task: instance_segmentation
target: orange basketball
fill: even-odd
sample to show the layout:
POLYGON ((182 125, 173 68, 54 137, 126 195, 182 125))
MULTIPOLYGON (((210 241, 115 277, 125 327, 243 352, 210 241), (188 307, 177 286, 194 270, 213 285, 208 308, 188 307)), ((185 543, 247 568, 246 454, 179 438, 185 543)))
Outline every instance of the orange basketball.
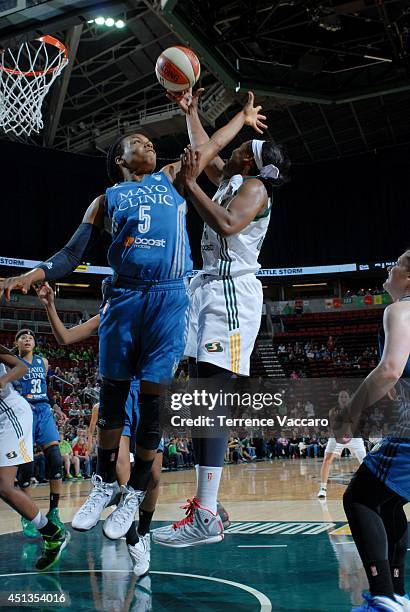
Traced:
POLYGON ((158 58, 156 63, 155 70, 157 78, 161 85, 166 89, 172 91, 183 91, 193 86, 197 81, 200 75, 200 63, 196 55, 191 49, 181 46, 173 46, 164 50, 158 58))

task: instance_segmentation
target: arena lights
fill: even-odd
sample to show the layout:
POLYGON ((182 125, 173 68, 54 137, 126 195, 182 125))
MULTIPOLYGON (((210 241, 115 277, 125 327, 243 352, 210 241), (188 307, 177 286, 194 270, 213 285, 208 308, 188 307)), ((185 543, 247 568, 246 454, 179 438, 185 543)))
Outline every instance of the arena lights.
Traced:
POLYGON ((99 26, 105 26, 110 28, 114 26, 119 29, 120 29, 124 28, 126 24, 124 20, 123 19, 119 19, 115 20, 115 19, 111 17, 107 17, 99 16, 94 19, 91 19, 87 21, 87 23, 92 24, 94 23, 99 26))

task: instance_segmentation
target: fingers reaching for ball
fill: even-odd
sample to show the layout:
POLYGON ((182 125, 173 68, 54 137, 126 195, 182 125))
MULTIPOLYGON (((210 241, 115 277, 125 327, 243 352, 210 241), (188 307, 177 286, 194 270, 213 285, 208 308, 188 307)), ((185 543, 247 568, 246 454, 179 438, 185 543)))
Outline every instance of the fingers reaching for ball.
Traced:
POLYGON ((247 101, 243 108, 243 112, 245 116, 245 124, 251 127, 259 134, 263 134, 263 130, 267 129, 268 126, 264 123, 266 120, 266 116, 259 113, 262 109, 262 105, 254 106, 254 95, 252 91, 249 91, 247 101))

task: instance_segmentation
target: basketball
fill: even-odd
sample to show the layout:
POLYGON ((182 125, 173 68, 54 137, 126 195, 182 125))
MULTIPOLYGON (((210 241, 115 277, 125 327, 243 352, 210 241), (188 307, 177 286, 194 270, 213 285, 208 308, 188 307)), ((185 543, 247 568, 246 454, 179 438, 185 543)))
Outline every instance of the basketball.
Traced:
POLYGON ((158 80, 165 89, 172 91, 183 91, 194 86, 200 75, 200 63, 196 55, 191 49, 181 46, 173 46, 164 50, 158 58, 155 67, 155 72, 158 80))

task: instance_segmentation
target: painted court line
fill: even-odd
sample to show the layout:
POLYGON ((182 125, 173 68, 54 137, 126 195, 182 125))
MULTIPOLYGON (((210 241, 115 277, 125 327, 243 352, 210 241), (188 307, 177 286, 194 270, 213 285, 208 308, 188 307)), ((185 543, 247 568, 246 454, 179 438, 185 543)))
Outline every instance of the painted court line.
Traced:
MULTIPOLYGON (((150 571, 151 574, 175 576, 198 579, 225 584, 242 590, 247 592, 254 597, 255 597, 260 605, 260 612, 272 612, 272 604, 268 597, 263 593, 247 585, 229 580, 208 576, 174 572, 156 571, 150 571)), ((76 570, 60 570, 47 572, 47 574, 82 574, 97 573, 101 574, 108 573, 120 573, 133 574, 133 572, 128 570, 92 570, 91 573, 89 569, 85 570, 78 569, 76 570)), ((17 573, 0 574, 0 578, 7 577, 19 576, 38 575, 38 572, 23 572, 17 573)))
POLYGON ((289 545, 239 545, 236 547, 241 548, 271 548, 282 547, 286 547, 289 545))

